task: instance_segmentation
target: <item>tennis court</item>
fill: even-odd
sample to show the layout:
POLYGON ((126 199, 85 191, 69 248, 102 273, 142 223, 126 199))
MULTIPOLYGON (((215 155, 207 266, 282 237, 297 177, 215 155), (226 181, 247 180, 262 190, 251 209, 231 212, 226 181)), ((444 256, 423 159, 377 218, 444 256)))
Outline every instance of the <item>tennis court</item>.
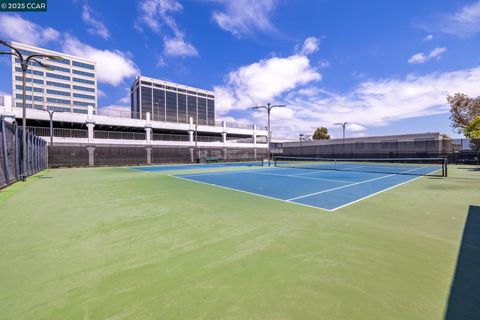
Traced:
POLYGON ((277 159, 273 168, 233 171, 181 174, 174 175, 175 177, 201 183, 243 192, 255 195, 325 210, 333 211, 427 175, 443 175, 447 173, 442 159, 420 159, 374 160, 350 161, 283 157, 277 159))

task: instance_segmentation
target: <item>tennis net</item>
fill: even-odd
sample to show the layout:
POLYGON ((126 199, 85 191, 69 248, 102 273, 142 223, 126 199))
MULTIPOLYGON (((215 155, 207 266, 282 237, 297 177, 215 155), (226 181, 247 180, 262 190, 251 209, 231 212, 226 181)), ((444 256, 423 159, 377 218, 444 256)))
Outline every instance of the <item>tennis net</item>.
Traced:
POLYGON ((275 167, 286 168, 311 169, 318 170, 337 170, 342 171, 365 172, 391 174, 413 175, 424 176, 436 176, 447 177, 447 160, 444 158, 379 158, 367 159, 363 158, 357 159, 340 159, 318 158, 283 156, 277 156, 273 159, 275 167))

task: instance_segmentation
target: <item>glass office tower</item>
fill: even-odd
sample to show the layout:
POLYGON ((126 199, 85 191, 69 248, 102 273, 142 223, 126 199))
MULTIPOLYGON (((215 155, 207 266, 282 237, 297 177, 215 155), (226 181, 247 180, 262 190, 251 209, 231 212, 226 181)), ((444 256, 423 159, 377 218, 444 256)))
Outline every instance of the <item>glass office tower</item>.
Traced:
POLYGON ((193 117, 193 122, 202 125, 215 125, 215 100, 214 93, 211 91, 195 88, 174 83, 142 76, 138 76, 134 81, 131 87, 131 106, 132 118, 141 119, 145 119, 147 111, 151 114, 151 119, 157 121, 185 123, 189 123, 189 118, 193 117))
MULTIPOLYGON (((36 54, 46 54, 64 57, 64 60, 45 60, 44 62, 55 70, 47 70, 32 62, 27 71, 26 78, 26 108, 44 109, 47 108, 64 112, 87 113, 89 105, 93 106, 94 110, 97 111, 97 92, 96 65, 94 61, 89 60, 65 54, 15 42, 11 44, 25 55, 36 54)), ((22 107, 22 71, 19 59, 12 55, 12 76, 13 92, 12 99, 14 107, 22 107)))

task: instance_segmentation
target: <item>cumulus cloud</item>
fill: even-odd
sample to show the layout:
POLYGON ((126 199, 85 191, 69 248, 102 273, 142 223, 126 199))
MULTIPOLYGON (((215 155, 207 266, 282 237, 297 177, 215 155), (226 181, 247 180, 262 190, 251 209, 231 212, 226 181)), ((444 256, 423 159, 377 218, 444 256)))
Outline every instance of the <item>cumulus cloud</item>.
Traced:
POLYGON ((292 93, 284 101, 294 113, 290 121, 281 123, 274 123, 277 132, 287 136, 294 136, 299 130, 310 132, 317 126, 321 125, 333 128, 333 123, 345 121, 356 124, 349 127, 350 131, 364 131, 364 128, 386 125, 399 120, 417 117, 447 113, 449 109, 445 97, 456 92, 463 92, 472 96, 480 96, 480 89, 475 85, 480 79, 480 67, 451 72, 427 74, 423 76, 410 75, 400 79, 382 79, 363 82, 349 92, 337 95, 324 92, 315 96, 306 97, 292 93))
POLYGON ((413 55, 408 61, 409 63, 414 64, 421 64, 435 58, 439 59, 443 53, 447 51, 447 47, 440 47, 433 49, 429 54, 419 53, 413 55))
POLYGON ((276 97, 285 92, 295 89, 297 86, 306 84, 313 81, 317 81, 321 80, 321 76, 316 69, 310 66, 309 60, 306 56, 298 55, 293 55, 285 58, 277 57, 269 58, 240 68, 228 74, 225 85, 214 87, 217 100, 216 110, 221 114, 233 109, 246 109, 256 105, 270 102, 276 97))
POLYGON ((197 49, 191 44, 186 41, 184 32, 179 28, 173 16, 174 14, 182 11, 183 9, 182 5, 177 0, 142 0, 139 6, 140 14, 139 21, 147 26, 156 33, 164 35, 163 39, 164 47, 164 54, 168 56, 186 57, 199 55, 197 49), (167 27, 162 29, 163 25, 167 27))
POLYGON ((271 16, 278 3, 278 0, 259 0, 255 1, 245 0, 237 0, 233 1, 229 0, 217 0, 216 2, 221 3, 224 7, 222 11, 214 11, 213 16, 213 20, 224 30, 230 32, 236 36, 240 37, 252 35, 255 31, 260 31, 265 33, 275 31, 275 29, 271 22, 271 16))
POLYGON ((0 15, 0 35, 7 41, 12 40, 36 46, 43 45, 56 40, 60 37, 60 33, 56 30, 48 27, 44 28, 23 18, 17 14, 6 14, 4 13, 0 15))
POLYGON ((116 86, 123 83, 124 79, 135 76, 140 73, 137 67, 128 55, 118 50, 103 50, 92 47, 80 41, 73 36, 67 35, 62 44, 62 48, 66 53, 86 58, 96 62, 97 72, 97 78, 99 82, 101 82, 116 86))
POLYGON ((346 121, 352 123, 349 127, 349 131, 356 135, 364 135, 369 127, 383 126, 404 119, 447 113, 450 109, 446 103, 446 95, 462 92, 471 96, 480 96, 480 88, 476 85, 480 80, 480 67, 449 72, 420 75, 411 74, 404 77, 364 80, 347 92, 333 93, 319 86, 321 76, 316 68, 312 67, 308 56, 297 54, 285 58, 279 57, 268 58, 233 70, 226 76, 224 84, 215 87, 218 117, 227 117, 232 114, 241 114, 244 118, 248 117, 257 124, 264 125, 266 117, 263 110, 247 110, 253 106, 269 102, 286 104, 288 108, 277 108, 272 111, 272 123, 275 137, 298 138, 298 133, 309 133, 321 125, 333 129, 334 123, 346 121))
POLYGON ((188 43, 181 37, 177 37, 173 38, 165 37, 164 40, 164 51, 165 55, 172 56, 180 56, 184 57, 191 56, 197 56, 198 52, 194 46, 188 43))
POLYGON ((87 31, 92 34, 97 35, 104 39, 109 39, 110 35, 110 33, 108 29, 103 22, 93 16, 97 15, 97 13, 85 2, 82 7, 82 20, 86 23, 88 27, 87 31))

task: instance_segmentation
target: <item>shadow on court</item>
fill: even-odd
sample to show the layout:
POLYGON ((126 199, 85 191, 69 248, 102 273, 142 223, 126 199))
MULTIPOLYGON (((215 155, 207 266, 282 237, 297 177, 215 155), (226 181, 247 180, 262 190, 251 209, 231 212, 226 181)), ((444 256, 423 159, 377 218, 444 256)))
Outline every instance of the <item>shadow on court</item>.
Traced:
POLYGON ((470 206, 462 238, 460 249, 457 260, 457 264, 454 278, 452 284, 447 309, 445 315, 445 320, 453 320, 480 319, 480 206, 470 206))

